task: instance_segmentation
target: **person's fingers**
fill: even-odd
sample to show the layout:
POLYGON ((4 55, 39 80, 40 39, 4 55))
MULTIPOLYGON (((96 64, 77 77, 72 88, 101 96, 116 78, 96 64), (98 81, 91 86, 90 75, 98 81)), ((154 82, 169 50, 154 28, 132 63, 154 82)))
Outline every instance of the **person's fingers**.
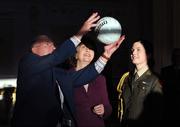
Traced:
POLYGON ((97 16, 93 18, 93 19, 89 21, 91 24, 97 21, 100 17, 101 16, 97 16))
POLYGON ((94 110, 95 113, 99 115, 105 114, 104 113, 104 109, 103 105, 98 105, 94 110))
POLYGON ((125 38, 125 35, 122 35, 119 40, 120 44, 125 38))
POLYGON ((98 111, 102 110, 103 106, 104 105, 98 105, 93 108, 97 111, 98 111))
POLYGON ((94 13, 89 17, 87 21, 89 22, 97 16, 99 14, 96 12, 94 13))
POLYGON ((92 24, 91 27, 96 27, 98 25, 96 24, 92 24))
POLYGON ((125 39, 125 35, 124 35, 122 36, 121 36, 119 40, 116 42, 115 46, 118 48, 124 40, 125 39))
POLYGON ((95 22, 101 17, 97 14, 99 13, 93 13, 91 17, 90 15, 90 17, 86 22, 87 25, 89 25, 89 28, 95 27, 97 24, 95 22))
POLYGON ((125 38, 125 35, 121 36, 117 42, 113 43, 112 49, 113 48, 118 48, 121 44, 125 38))
POLYGON ((95 113, 100 114, 102 113, 102 110, 101 109, 97 109, 96 108, 95 113))

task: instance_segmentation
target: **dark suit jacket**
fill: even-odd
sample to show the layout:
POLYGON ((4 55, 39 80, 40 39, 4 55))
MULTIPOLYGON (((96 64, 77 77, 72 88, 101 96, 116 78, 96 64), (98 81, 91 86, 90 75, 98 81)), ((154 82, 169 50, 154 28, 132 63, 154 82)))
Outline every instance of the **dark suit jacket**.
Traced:
POLYGON ((15 104, 12 122, 12 126, 17 127, 55 127, 58 121, 61 116, 61 113, 59 101, 55 93, 55 80, 58 80, 65 97, 73 115, 73 102, 72 98, 73 94, 73 85, 77 86, 81 84, 84 84, 86 80, 89 81, 98 74, 93 64, 85 69, 78 72, 70 72, 68 73, 61 69, 56 69, 55 66, 61 63, 66 59, 71 56, 75 53, 76 49, 73 43, 69 40, 68 40, 57 48, 52 54, 41 57, 31 53, 29 53, 22 58, 19 64, 19 67, 17 81, 16 102, 15 104))

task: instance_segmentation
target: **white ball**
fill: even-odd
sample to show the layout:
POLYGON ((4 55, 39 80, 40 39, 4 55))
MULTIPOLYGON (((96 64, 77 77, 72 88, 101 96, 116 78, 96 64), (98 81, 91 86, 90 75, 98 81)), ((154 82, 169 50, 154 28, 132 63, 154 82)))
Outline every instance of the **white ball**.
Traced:
POLYGON ((115 42, 120 38, 122 30, 121 24, 116 19, 112 17, 105 17, 101 18, 97 23, 97 26, 95 27, 95 31, 97 34, 97 39, 101 42, 105 44, 110 44, 115 42))

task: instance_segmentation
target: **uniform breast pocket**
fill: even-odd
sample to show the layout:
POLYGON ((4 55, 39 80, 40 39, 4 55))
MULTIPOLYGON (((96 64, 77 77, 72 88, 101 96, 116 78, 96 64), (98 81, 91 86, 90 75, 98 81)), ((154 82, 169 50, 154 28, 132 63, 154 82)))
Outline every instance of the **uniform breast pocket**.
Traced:
POLYGON ((145 82, 144 81, 142 82, 141 83, 137 85, 139 93, 139 94, 146 95, 148 94, 150 90, 150 86, 145 82))

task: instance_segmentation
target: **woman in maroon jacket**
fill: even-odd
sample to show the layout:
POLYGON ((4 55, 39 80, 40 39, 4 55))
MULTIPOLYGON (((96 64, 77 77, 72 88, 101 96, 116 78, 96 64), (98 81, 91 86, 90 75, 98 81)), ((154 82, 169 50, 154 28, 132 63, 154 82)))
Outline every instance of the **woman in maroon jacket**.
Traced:
MULTIPOLYGON (((103 75, 99 75, 97 78, 87 84, 84 84, 84 86, 76 88, 75 91, 75 95, 76 115, 77 115, 76 118, 78 127, 105 127, 104 120, 107 117, 111 114, 112 110, 111 104, 109 102, 108 95, 106 87, 106 81, 104 76, 103 75)), ((92 40, 86 36, 82 38, 82 41, 78 47, 76 48, 77 50, 75 58, 76 63, 75 66, 75 70, 77 71, 83 68, 84 68, 92 62, 95 58, 95 54, 96 50, 95 45, 96 44, 92 43, 92 40)))

